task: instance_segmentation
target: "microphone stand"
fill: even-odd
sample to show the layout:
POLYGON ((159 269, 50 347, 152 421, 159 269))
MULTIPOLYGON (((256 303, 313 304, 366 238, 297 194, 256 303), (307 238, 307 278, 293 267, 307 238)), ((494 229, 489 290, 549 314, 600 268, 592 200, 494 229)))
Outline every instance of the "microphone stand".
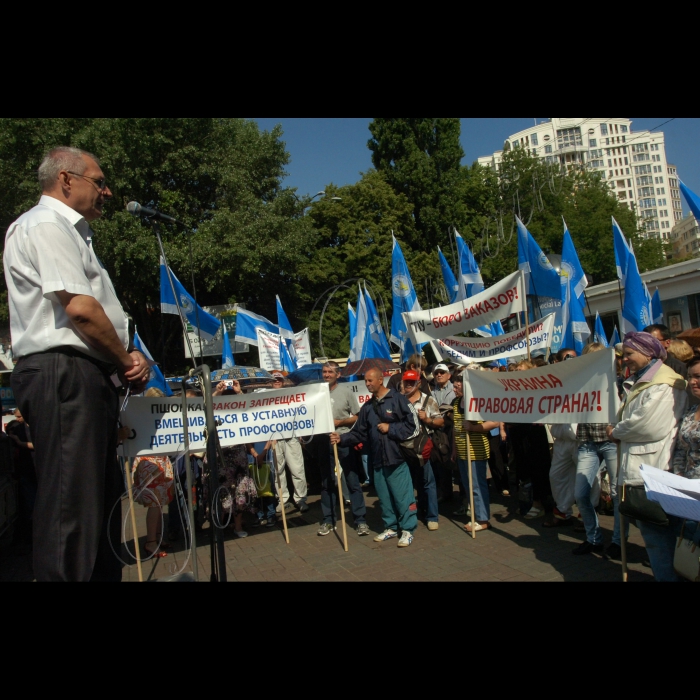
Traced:
MULTIPOLYGON (((183 328, 184 335, 194 367, 189 373, 189 377, 199 377, 203 388, 203 401, 206 418, 207 438, 207 460, 210 472, 209 505, 209 519, 211 570, 210 582, 227 582, 224 542, 221 530, 213 525, 214 499, 219 494, 214 488, 219 482, 218 461, 217 457, 218 435, 213 409, 212 392, 210 369, 206 364, 196 365, 196 360, 187 331, 187 325, 173 281, 161 238, 159 222, 154 218, 150 218, 149 222, 156 237, 165 266, 167 276, 183 328)), ((192 485, 193 485, 189 440, 189 428, 187 414, 186 379, 182 379, 182 389, 183 432, 185 453, 186 482, 188 493, 188 509, 190 525, 190 543, 194 577, 198 581, 198 572, 192 485)), ((203 359, 200 334, 200 361, 203 359)))

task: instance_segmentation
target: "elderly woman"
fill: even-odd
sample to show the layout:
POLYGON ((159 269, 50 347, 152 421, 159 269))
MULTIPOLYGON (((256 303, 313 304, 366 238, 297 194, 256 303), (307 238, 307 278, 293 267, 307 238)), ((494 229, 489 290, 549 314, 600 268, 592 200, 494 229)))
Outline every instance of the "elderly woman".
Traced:
MULTIPOLYGON (((666 350, 654 336, 643 332, 627 333, 623 341, 623 364, 630 370, 630 376, 623 383, 624 399, 617 417, 617 424, 607 429, 608 437, 619 442, 620 465, 618 475, 618 494, 623 484, 641 485, 643 481, 640 471, 641 463, 666 471, 670 469, 673 449, 679 424, 687 405, 686 381, 665 364, 666 350)), ((638 521, 638 525, 645 543, 654 576, 657 581, 677 581, 673 567, 673 559, 677 529, 674 521, 669 528, 638 521)))

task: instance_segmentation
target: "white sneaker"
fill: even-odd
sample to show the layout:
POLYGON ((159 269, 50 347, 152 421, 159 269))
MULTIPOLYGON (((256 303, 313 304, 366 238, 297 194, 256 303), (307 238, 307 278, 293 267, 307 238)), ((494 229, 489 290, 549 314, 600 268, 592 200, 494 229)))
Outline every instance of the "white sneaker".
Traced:
POLYGON ((395 530, 388 529, 374 537, 374 542, 381 542, 389 540, 398 537, 398 534, 395 530))
POLYGON ((402 548, 403 547, 408 547, 413 541, 413 535, 407 531, 403 531, 401 535, 400 539, 398 543, 398 547, 402 548))
POLYGON ((245 538, 248 536, 248 532, 244 531, 238 531, 234 533, 239 538, 245 538))

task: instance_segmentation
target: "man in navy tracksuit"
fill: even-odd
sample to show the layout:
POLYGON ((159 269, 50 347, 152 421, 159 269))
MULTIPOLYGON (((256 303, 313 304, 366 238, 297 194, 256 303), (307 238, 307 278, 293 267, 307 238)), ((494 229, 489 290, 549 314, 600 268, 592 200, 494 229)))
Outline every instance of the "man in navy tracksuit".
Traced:
POLYGON ((347 447, 363 444, 369 445, 374 471, 374 483, 380 503, 385 530, 373 539, 379 543, 396 537, 401 529, 398 547, 407 547, 413 542, 413 534, 418 525, 417 510, 410 471, 401 450, 400 443, 416 437, 421 429, 415 409, 401 393, 383 386, 383 374, 374 368, 365 374, 365 383, 373 398, 363 406, 351 431, 342 435, 331 433, 331 443, 347 447))

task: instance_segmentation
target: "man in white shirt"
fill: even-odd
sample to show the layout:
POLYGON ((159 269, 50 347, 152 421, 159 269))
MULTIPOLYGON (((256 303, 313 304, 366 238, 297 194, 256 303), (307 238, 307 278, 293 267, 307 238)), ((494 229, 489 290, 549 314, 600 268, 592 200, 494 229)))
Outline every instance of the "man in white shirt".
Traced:
POLYGON ((77 149, 61 147, 48 152, 38 171, 43 194, 38 204, 10 226, 5 240, 4 269, 8 292, 13 353, 18 360, 11 379, 17 404, 33 431, 38 489, 34 513, 34 575, 38 581, 74 581, 121 580, 121 566, 112 549, 118 550, 120 541, 122 477, 116 459, 119 400, 116 377, 135 392, 141 392, 150 374, 146 357, 130 348, 128 321, 109 278, 93 250, 90 223, 100 217, 105 200, 112 196, 96 157, 77 149))

